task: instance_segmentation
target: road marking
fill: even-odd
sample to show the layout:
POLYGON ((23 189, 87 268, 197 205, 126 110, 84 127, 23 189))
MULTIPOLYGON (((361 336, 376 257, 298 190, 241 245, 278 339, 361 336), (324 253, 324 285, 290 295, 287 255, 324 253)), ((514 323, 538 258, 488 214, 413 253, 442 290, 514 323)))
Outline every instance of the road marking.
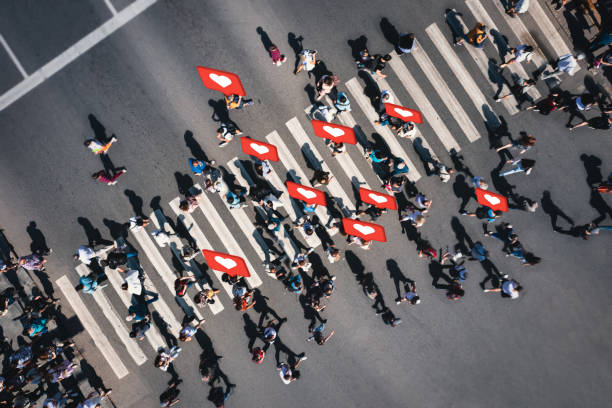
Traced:
MULTIPOLYGON (((419 47, 411 53, 415 60, 427 77, 429 81, 436 91, 443 102, 470 142, 474 142, 480 138, 480 134, 473 123, 444 80, 434 64, 425 52, 422 45, 419 44, 419 47)), ((419 106, 419 101, 414 100, 419 106)), ((413 96, 413 90, 410 89, 413 96)))
POLYGON ((1 96, 0 97, 0 112, 49 78, 110 35, 154 4, 158 0, 136 0, 92 32, 87 35, 43 66, 34 72, 1 96))
POLYGON ((538 26, 543 32, 543 37, 547 39, 556 54, 557 58, 561 56, 572 52, 554 26, 545 12, 542 8, 538 1, 531 1, 528 12, 533 18, 537 22, 538 26))
POLYGON ((465 67, 461 62, 457 55, 444 36, 438 26, 434 23, 425 29, 429 37, 440 53, 445 59, 448 65, 458 80, 457 82, 462 85, 467 94, 482 118, 486 121, 487 119, 484 113, 483 107, 487 107, 492 113, 493 111, 486 98, 472 77, 468 73, 465 67))
MULTIPOLYGON (((228 162, 227 164, 235 177, 238 184, 242 186, 250 186, 255 185, 237 157, 228 162)), ((290 259, 293 259, 299 250, 295 244, 286 233, 285 228, 281 226, 281 231, 274 234, 279 240, 283 250, 285 251, 290 259)), ((257 205, 253 202, 253 204, 260 215, 265 221, 267 218, 267 213, 261 206, 257 205)), ((266 251, 266 256, 265 260, 269 262, 269 247, 266 251)))
MULTIPOLYGON (((152 238, 148 235, 147 230, 143 229, 138 231, 134 230, 131 232, 153 266, 166 285, 170 293, 175 293, 174 282, 176 278, 176 274, 168 265, 165 261, 159 250, 155 245, 152 238)), ((164 321, 169 324, 174 335, 177 336, 180 330, 181 324, 174 316, 168 306, 164 303, 165 307, 156 308, 164 321)), ((195 309, 194 303, 188 303, 189 306, 195 309)), ((158 302, 153 303, 154 307, 158 302)), ((186 299, 190 299, 186 294, 186 299)), ((200 320, 202 316, 198 314, 200 320)))
MULTIPOLYGON (((448 152, 452 149, 460 151, 459 145, 446 126, 417 82, 411 74, 399 56, 393 50, 392 54, 393 58, 389 63, 401 82, 420 110, 428 123, 432 128, 448 152)), ((388 83, 383 79, 376 80, 382 89, 390 90, 388 83)), ((395 102, 401 104, 396 95, 395 102)), ((417 124, 417 134, 421 132, 417 124)), ((430 74, 425 73, 427 77, 430 78, 430 74)), ((425 139, 420 135, 425 144, 425 139)))
MULTIPOLYGON (((301 125, 298 119, 294 117, 287 122, 286 125, 294 139, 310 162, 314 169, 320 167, 324 171, 332 174, 329 168, 301 125)), ((339 183, 336 176, 328 182, 327 188, 343 212, 345 216, 349 216, 356 211, 352 200, 348 196, 339 183)))
MULTIPOLYGON (((174 255, 188 275, 200 278, 203 276, 196 262, 192 260, 188 263, 183 262, 180 252, 183 246, 181 240, 175 235, 170 235, 169 245, 174 255)), ((199 249, 211 247, 208 242, 193 219, 188 215, 191 222, 192 230, 183 217, 183 214, 179 214, 179 219, 194 238, 199 249), (198 232, 199 236, 195 237, 198 232)), ((163 213, 158 208, 150 217, 153 221, 157 229, 161 229, 171 234, 175 234, 163 213)), ((217 297, 215 303, 208 305, 213 315, 217 314, 225 308, 217 297)), ((196 307, 191 298, 187 295, 185 300, 189 301, 188 305, 193 309, 199 319, 202 318, 197 306, 196 307)), ((183 213, 178 208, 179 197, 170 202, 170 207, 176 212, 183 213)), ((212 287, 207 283, 203 285, 196 283, 198 290, 209 289, 212 287)), ((174 279, 174 274, 171 270, 171 275, 168 279, 173 285, 174 279)), ((221 275, 219 272, 218 277, 220 282, 225 283, 221 281, 221 275)), ((233 298, 231 294, 231 286, 230 289, 230 298, 233 298)), ((173 286, 170 290, 174 293, 173 286)))
POLYGON ((542 57, 542 51, 520 18, 509 16, 505 11, 504 6, 501 1, 492 1, 503 17, 506 22, 522 44, 530 44, 534 49, 532 56, 532 62, 539 68, 546 65, 547 61, 542 57))
POLYGON ((105 3, 113 15, 114 17, 117 13, 117 11, 113 5, 110 0, 104 0, 105 3))
POLYGON ((56 283, 68 301, 71 307, 103 356, 119 380, 126 376, 129 372, 111 345, 108 339, 99 326, 87 307, 82 300, 70 282, 67 276, 65 275, 56 280, 56 283))
POLYGON ((397 139, 397 136, 386 126, 381 126, 373 122, 378 119, 378 115, 370 103, 370 102, 364 93, 364 89, 358 82, 356 78, 352 78, 346 82, 346 86, 349 91, 374 128, 385 140, 394 156, 404 159, 410 170, 408 174, 408 179, 415 182, 422 177, 397 139))
MULTIPOLYGON (((127 310, 131 304, 132 294, 127 291, 122 289, 121 286, 124 280, 120 275, 118 271, 109 267, 105 267, 105 272, 110 282, 126 308, 127 310)), ((161 348, 165 347, 166 345, 159 332, 156 326, 151 321, 151 326, 145 337, 152 347, 156 352, 161 348)), ((164 300, 160 297, 152 305, 157 306, 157 303, 164 300)), ((158 293, 153 286, 152 288, 153 291, 158 293)), ((156 310, 160 310, 157 307, 156 310)))
MULTIPOLYGON (((498 85, 490 81, 489 74, 489 60, 483 49, 477 48, 464 41, 463 47, 470 55, 474 61, 475 64, 482 74, 486 82, 490 85, 494 92, 498 92, 498 85)), ((517 102, 515 97, 512 94, 510 97, 501 101, 501 102, 511 116, 518 113, 517 102)), ((500 95, 505 95, 511 93, 506 83, 504 81, 501 88, 500 95)), ((461 27, 463 33, 465 33, 466 25, 461 17, 457 14, 456 19, 463 27, 461 27)), ((453 12, 457 12, 453 8, 453 12)), ((499 76, 497 73, 494 74, 499 76)))
MULTIPOLYGON (((343 170, 357 189, 360 187, 371 189, 370 188, 365 178, 357 167, 347 151, 334 157, 329 160, 337 160, 343 170)), ((356 124, 350 112, 345 112, 336 116, 342 124, 348 127, 354 128, 356 124)), ((307 116, 312 111, 313 107, 312 105, 305 109, 307 116)), ((330 103, 332 101, 326 96, 326 102, 330 103)), ((344 144, 348 151, 350 145, 344 144)))
MULTIPOLYGON (((241 246, 222 220, 223 219, 212 204, 206 193, 202 193, 199 208, 212 226, 217 236, 218 236, 229 253, 243 258, 249 271, 251 276, 246 279, 252 289, 263 284, 255 269, 242 250, 241 246)), ((265 243, 242 209, 236 209, 230 211, 237 211, 236 217, 242 219, 239 226, 251 244, 255 252, 264 260, 265 256, 257 241, 262 242, 264 246, 265 243), (256 239, 255 235, 259 236, 260 239, 256 239)), ((200 191, 204 191, 198 183, 193 186, 200 191)), ((225 202, 224 198, 220 198, 225 202)))
MULTIPOLYGON (((137 365, 143 365, 147 358, 135 339, 130 337, 127 329, 125 325, 125 318, 120 317, 114 309, 105 294, 103 293, 101 287, 91 294, 94 300, 98 305, 113 328, 117 336, 125 346, 129 354, 137 365)), ((79 264, 75 269, 80 276, 88 275, 91 272, 87 266, 83 264, 79 264)))
MULTIPOLYGON (((495 47, 493 37, 490 33, 491 30, 496 30, 501 34, 500 30, 496 28, 495 24, 481 3, 477 0, 466 0, 466 4, 476 19, 484 23, 489 31, 488 39, 495 47)), ((509 70, 524 79, 530 78, 521 63, 517 62, 506 66, 509 70)), ((542 96, 537 89, 536 87, 531 87, 528 92, 536 101, 542 96)), ((537 1, 533 2, 537 4, 537 1)))
MULTIPOLYGON (((273 171, 266 176, 271 185, 279 192, 284 192, 279 199, 283 205, 289 216, 294 221, 303 215, 303 214, 300 208, 296 208, 288 194, 285 184, 281 180, 276 171, 273 171)), ((306 241, 309 247, 315 248, 319 246, 321 243, 319 239, 316 235, 307 236, 301 228, 300 232, 302 236, 306 241)), ((269 142, 271 138, 276 138, 280 139, 280 137, 276 131, 274 131, 269 135, 265 137, 269 142)), ((283 164, 287 164, 284 161, 283 164)))
MULTIPOLYGON (((276 146, 279 152, 279 157, 284 166, 288 170, 295 182, 310 187, 312 187, 309 179, 302 170, 278 133, 276 131, 269 134, 266 138, 268 141, 276 146)), ((318 205, 315 211, 321 223, 325 223, 328 218, 326 208, 318 205)), ((329 234, 333 236, 336 231, 331 231, 329 234)), ((301 205, 301 201, 297 200, 301 205)))
POLYGON ((0 43, 4 46, 5 50, 17 68, 24 78, 28 77, 27 73, 6 41, 2 35, 0 33, 0 43))

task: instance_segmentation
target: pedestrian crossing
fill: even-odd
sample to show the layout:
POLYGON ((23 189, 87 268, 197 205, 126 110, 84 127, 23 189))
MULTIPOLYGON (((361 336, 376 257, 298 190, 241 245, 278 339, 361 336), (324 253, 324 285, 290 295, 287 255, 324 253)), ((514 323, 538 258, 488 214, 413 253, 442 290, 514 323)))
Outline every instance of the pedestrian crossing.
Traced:
MULTIPOLYGON (((223 273, 208 268, 201 254, 192 259, 184 259, 183 252, 186 237, 176 235, 179 226, 172 223, 175 219, 200 249, 218 250, 243 258, 251 275, 247 280, 252 289, 268 283, 262 264, 270 261, 274 252, 282 249, 291 260, 301 249, 321 247, 321 240, 314 234, 309 236, 299 227, 292 233, 292 222, 304 215, 301 203, 289 197, 285 185, 288 180, 312 187, 310 180, 315 168, 326 171, 333 177, 327 185, 320 187, 333 200, 344 217, 354 215, 357 205, 354 192, 360 187, 381 190, 381 180, 364 157, 364 151, 379 134, 393 156, 403 159, 410 170, 407 176, 410 181, 417 182, 423 177, 422 168, 430 175, 432 161, 446 162, 449 154, 480 140, 486 129, 483 123, 499 115, 517 115, 519 111, 514 96, 493 104, 493 95, 510 93, 507 83, 491 80, 492 58, 500 65, 497 33, 491 33, 483 50, 467 44, 454 48, 448 26, 432 22, 422 34, 417 33, 417 46, 409 55, 399 56, 394 51, 386 69, 387 79, 356 75, 338 86, 350 99, 352 110, 336 114, 334 121, 354 129, 358 145, 346 145, 346 152, 333 157, 325 140, 317 137, 308 122, 314 106, 310 106, 261 139, 276 146, 280 162, 271 163, 273 171, 263 177, 278 195, 279 211, 287 216, 280 231, 267 233, 265 222, 267 215, 265 209, 252 202, 246 207, 231 210, 224 197, 225 191, 219 194, 206 192, 196 182, 191 193, 200 193, 198 206, 192 214, 179 209, 180 197, 174 197, 164 206, 173 216, 168 216, 159 208, 149 215, 153 225, 128 232, 140 259, 153 267, 143 266, 147 289, 160 295, 150 306, 164 323, 164 330, 177 337, 184 314, 193 314, 199 319, 216 318, 233 299, 231 286, 221 279, 223 273), (400 139, 390 127, 374 123, 380 118, 370 90, 390 91, 396 104, 419 110, 423 115, 425 127, 417 125, 416 135, 410 139, 400 139), (200 309, 192 299, 197 291, 211 287, 223 289, 214 303, 200 309), (180 275, 197 277, 196 285, 183 297, 175 296, 174 280, 180 275), (169 233, 168 244, 162 246, 150 235, 155 228, 169 233), (469 100, 469 110, 459 100, 469 100), (394 90, 389 83, 401 85, 394 90), (153 282, 163 282, 156 287, 153 282)), ((150 347, 155 352, 166 344, 161 328, 154 323, 142 343, 129 336, 130 323, 124 320, 132 299, 121 287, 124 278, 120 272, 106 268, 109 285, 91 294, 77 293, 74 288, 79 276, 91 272, 82 264, 75 267, 76 275, 60 277, 57 284, 117 377, 122 379, 134 368, 152 359, 150 347), (97 321, 93 316, 93 307, 102 311, 105 320, 97 321), (113 329, 104 332, 101 326, 113 329)), ((505 77, 512 73, 528 79, 528 73, 571 51, 537 1, 532 1, 527 15, 538 22, 538 32, 530 32, 521 17, 508 18, 500 1, 480 0, 466 0, 461 5, 461 14, 446 15, 446 19, 454 18, 465 34, 478 20, 507 37, 510 46, 528 42, 536 51, 531 61, 509 65, 505 77), (535 38, 543 38, 544 44, 537 44, 535 38)), ((223 165, 233 186, 248 189, 258 182, 243 164, 251 158, 235 157, 223 165)), ((322 225, 330 222, 332 215, 328 208, 318 206, 315 212, 322 225)), ((535 100, 548 90, 534 88, 529 92, 535 100)), ((334 113, 332 97, 325 96, 324 100, 334 113)))

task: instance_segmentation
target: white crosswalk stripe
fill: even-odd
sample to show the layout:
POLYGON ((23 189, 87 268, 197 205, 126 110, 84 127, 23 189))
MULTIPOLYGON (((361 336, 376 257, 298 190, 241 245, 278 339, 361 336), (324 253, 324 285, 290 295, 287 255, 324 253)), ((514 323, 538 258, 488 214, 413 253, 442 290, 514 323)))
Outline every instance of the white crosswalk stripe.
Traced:
MULTIPOLYGON (((113 307, 101 288, 99 288, 91 294, 94 300, 105 316, 115 332, 116 335, 121 341, 136 364, 141 365, 146 362, 147 358, 135 339, 130 337, 126 324, 125 318, 120 317, 113 307)), ((80 264, 75 269, 80 276, 87 275, 91 272, 86 265, 80 264)))
POLYGON ((419 180, 421 175, 412 162, 406 152, 400 144, 396 136, 388 127, 375 124, 374 121, 378 120, 378 115, 370 103, 370 102, 364 93, 364 88, 358 82, 356 78, 353 78, 346 82, 346 86, 353 98, 364 113, 374 128, 385 140, 394 156, 404 159, 410 170, 408 174, 408 179, 414 182, 419 180))
MULTIPOLYGON (((489 32, 488 39, 492 45, 495 45, 493 35, 490 34, 493 29, 501 33, 496 27, 496 26, 492 19, 486 11, 483 5, 477 0, 466 0, 466 4, 476 19, 486 25, 489 32)), ((506 66, 513 73, 524 79, 528 79, 530 77, 526 72, 522 64, 522 63, 517 62, 506 66)), ((535 99, 539 99, 541 95, 536 87, 531 87, 528 92, 529 95, 535 99)), ((509 60, 510 55, 505 57, 509 60)), ((533 2, 537 4, 537 1, 533 2)), ((520 44, 514 44, 515 46, 520 44)))
MULTIPOLYGON (((464 43, 463 47, 473 59, 475 64, 483 76, 494 92, 499 93, 502 95, 511 94, 508 86, 504 83, 501 84, 501 89, 498 89, 499 85, 490 81, 489 70, 490 70, 488 57, 483 50, 472 46, 470 44, 464 43)), ((512 96, 501 101, 502 104, 511 115, 514 115, 518 113, 517 103, 516 99, 512 94, 512 96)), ((463 33, 467 33, 469 29, 460 16, 456 14, 456 19, 462 26, 463 33)), ((453 13, 457 13, 454 9, 453 13)))
POLYGON ((445 57, 448 65, 458 80, 457 82, 462 86, 482 118, 486 121, 487 119, 484 112, 484 108, 488 108, 492 113, 493 111, 486 98, 472 77, 470 76, 465 67, 457 56, 455 52, 436 24, 432 24, 425 30, 441 55, 445 57))
MULTIPOLYGON (((239 158, 235 158, 227 163, 228 167, 232 172, 241 186, 250 186, 254 185, 252 180, 238 159, 239 158)), ((290 259, 293 259, 295 255, 299 250, 294 242, 289 237, 286 233, 285 229, 281 227, 282 231, 276 234, 276 236, 280 241, 283 250, 286 252, 290 259)), ((256 208, 262 218, 265 220, 267 216, 266 211, 257 204, 256 208)), ((267 256, 266 261, 269 261, 270 254, 268 249, 265 255, 267 256)))
MULTIPOLYGON (((294 180, 296 182, 309 187, 312 187, 310 183, 309 179, 299 166, 280 136, 277 132, 273 132, 266 137, 268 142, 274 144, 279 151, 279 157, 284 166, 286 167, 290 174, 295 175, 294 180)), ((315 211, 320 220, 326 221, 328 217, 326 209, 318 206, 315 211)))
MULTIPOLYGON (((154 244, 153 240, 144 229, 139 231, 132 230, 131 232, 151 263, 162 279, 171 293, 174 293, 174 282, 177 277, 176 273, 172 270, 164 260, 159 250, 154 244)), ((159 302, 154 302, 154 306, 164 321, 169 324, 174 335, 177 336, 180 329, 180 324, 173 314, 168 306, 161 302, 159 310, 155 305, 159 302)), ((171 243, 177 241, 176 236, 171 236, 171 243)), ((152 221, 157 221, 155 216, 152 221)), ((203 318, 198 313, 198 318, 203 318)))
MULTIPOLYGON (((353 128, 358 142, 361 146, 367 145, 367 138, 360 127, 355 120, 353 116, 348 110, 337 115, 337 117, 341 124, 353 128)), ((330 97, 326 95, 325 98, 326 103, 330 106, 333 106, 333 103, 330 97)), ((365 179, 362 180, 365 182, 365 179)))
MULTIPOLYGON (((229 230, 223 221, 223 219, 219 214, 206 194, 202 194, 200 202, 199 208, 212 226, 217 236, 218 236, 229 253, 233 255, 243 257, 251 276, 246 279, 251 288, 258 287, 263 283, 256 272, 256 270, 250 262, 242 250, 235 237, 229 230)), ((236 213, 236 217, 239 221, 239 225, 250 244, 261 259, 265 259, 265 255, 260 245, 266 245, 259 233, 250 221, 242 209, 229 210, 236 213)), ((202 189, 198 183, 193 186, 202 192, 202 189)))
MULTIPOLYGON (((127 310, 130 306, 132 301, 132 296, 129 292, 122 289, 121 286, 123 282, 123 279, 117 270, 106 267, 105 272, 109 280, 125 307, 126 313, 127 315, 127 310)), ((147 340, 155 351, 159 350, 161 348, 165 347, 165 343, 156 327, 152 324, 146 335, 147 340)), ((158 293, 151 282, 147 282, 147 289, 152 291, 158 293)), ((158 302, 166 303, 160 296, 153 306, 158 306, 158 302)))
POLYGON ((411 53, 417 63, 430 82, 449 111, 470 142, 473 142, 480 138, 480 134, 473 123, 444 80, 434 64, 425 52, 422 46, 417 42, 418 48, 411 53))
POLYGON ((571 53, 571 51, 559 33, 555 28, 538 1, 531 1, 528 12, 538 24, 538 28, 542 31, 542 37, 548 41, 556 54, 557 58, 562 55, 571 53))
MULTIPOLYGON (((332 174, 329 168, 326 164, 321 155, 308 136, 297 118, 291 118, 286 125, 294 139, 311 164, 315 168, 320 168, 324 171, 332 174)), ((355 211, 355 207, 352 201, 339 184, 337 177, 335 177, 328 182, 327 188, 331 195, 337 202, 346 217, 355 211)))
POLYGON ((64 295, 85 329, 89 333, 97 348, 105 359, 119 380, 126 376, 129 372, 121 359, 112 346, 108 338, 101 329, 90 311, 74 288, 67 276, 64 275, 55 281, 57 285, 64 295))
POLYGON ((509 16, 505 11, 504 6, 501 1, 492 1, 498 10, 519 40, 521 44, 530 44, 534 49, 532 56, 533 63, 539 68, 546 65, 547 61, 543 56, 542 52, 537 43, 520 18, 509 16))
MULTIPOLYGON (((196 242, 199 249, 210 249, 212 247, 193 219, 190 214, 182 212, 178 207, 179 197, 169 203, 170 207, 177 215, 179 219, 196 242)), ((188 273, 197 277, 204 276, 193 259, 188 263, 183 262, 181 255, 182 242, 174 235, 171 237, 169 245, 175 257, 180 261, 182 266, 188 273)), ((158 208, 151 216, 157 228, 173 234, 177 233, 171 227, 163 213, 158 208)), ((218 298, 215 303, 209 306, 214 315, 225 309, 218 298)), ((222 281, 220 272, 213 270, 219 280, 231 299, 233 298, 231 291, 231 286, 222 281)), ((205 289, 211 289, 210 285, 207 283, 199 287, 200 290, 205 289)))
MULTIPOLYGON (((395 72, 405 89, 409 93, 424 117, 426 123, 430 125, 448 152, 453 149, 459 151, 460 147, 421 88, 399 56, 394 51, 392 54, 393 59, 388 63, 395 72)), ((383 78, 377 81, 382 89, 391 89, 383 78)), ((396 93, 394 94, 396 104, 402 104, 399 100, 396 93)), ((420 133, 420 129, 418 129, 416 134, 420 133)), ((426 140, 423 137, 424 145, 426 140)))
MULTIPOLYGON (((361 172, 349 155, 345 152, 334 157, 348 177, 349 177, 356 188, 362 187, 366 188, 370 188, 361 172)), ((343 125, 353 128, 357 125, 349 112, 345 112, 337 116, 337 117, 343 125)), ((312 110, 312 106, 305 109, 307 116, 312 110)), ((325 102, 330 103, 331 101, 328 97, 325 102)))

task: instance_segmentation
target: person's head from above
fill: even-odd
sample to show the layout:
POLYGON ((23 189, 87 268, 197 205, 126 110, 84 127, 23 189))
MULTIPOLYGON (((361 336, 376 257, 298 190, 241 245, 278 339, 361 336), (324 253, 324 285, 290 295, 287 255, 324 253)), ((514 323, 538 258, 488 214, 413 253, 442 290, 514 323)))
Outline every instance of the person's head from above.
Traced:
POLYGON ((269 221, 267 226, 268 230, 274 230, 276 228, 277 224, 277 223, 273 221, 269 221))
POLYGON ((513 233, 513 234, 510 235, 510 241, 513 243, 518 241, 518 235, 513 233))
POLYGON ((590 94, 585 94, 581 96, 580 97, 581 101, 584 106, 588 106, 592 105, 595 101, 595 98, 590 94))
POLYGON ((328 86, 329 86, 333 85, 334 81, 333 77, 328 75, 328 77, 327 75, 323 81, 323 85, 324 84, 328 86))
POLYGON ((477 23, 476 27, 478 30, 485 31, 486 27, 486 25, 482 23, 477 23))
POLYGON ((524 132, 522 135, 521 141, 524 146, 531 146, 535 145, 536 141, 536 138, 524 132))
POLYGON ((341 95, 338 99, 339 102, 344 104, 345 103, 347 102, 347 99, 345 95, 341 95))
POLYGON ((399 44, 400 47, 405 49, 409 49, 413 46, 415 38, 415 34, 411 33, 400 37, 399 44))
POLYGON ((87 148, 88 147, 95 141, 93 139, 89 139, 85 141, 84 144, 87 148))
POLYGON ((195 159, 192 160, 192 165, 196 167, 203 165, 201 164, 203 163, 199 160, 195 159))
POLYGON ((493 213, 493 217, 495 218, 499 217, 503 215, 503 212, 500 210, 496 210, 491 213, 493 213))
POLYGON ((182 199, 179 204, 179 209, 183 211, 188 211, 189 209, 189 202, 187 200, 183 199, 182 199))
POLYGON ((314 228, 311 226, 307 226, 304 231, 306 235, 311 236, 314 234, 314 228))
POLYGON ((391 60, 392 59, 391 55, 387 54, 386 54, 382 56, 381 59, 382 62, 387 62, 391 60))
POLYGON ((524 82, 524 86, 535 86, 535 80, 531 79, 526 79, 524 82))
POLYGON ((278 50, 278 47, 276 45, 272 44, 271 46, 270 44, 269 51, 272 52, 278 50))
POLYGON ((121 286, 122 290, 128 290, 128 283, 124 282, 121 286))
POLYGON ((481 179, 479 179, 476 184, 477 186, 478 187, 482 189, 488 189, 488 184, 481 179))
POLYGON ((361 55, 364 57, 369 56, 369 50, 366 48, 365 48, 361 51, 361 55))
POLYGON ((420 298, 417 294, 416 296, 413 296, 411 300, 410 298, 410 304, 412 305, 416 305, 420 303, 420 298))
POLYGON ((160 367, 164 365, 164 363, 161 355, 157 355, 155 360, 154 363, 155 367, 160 367))
POLYGON ((534 48, 532 46, 528 45, 527 45, 524 50, 524 52, 533 52, 534 50, 534 48))
POLYGON ((414 218, 414 223, 416 227, 418 227, 422 226, 425 222, 425 218, 421 213, 414 218))

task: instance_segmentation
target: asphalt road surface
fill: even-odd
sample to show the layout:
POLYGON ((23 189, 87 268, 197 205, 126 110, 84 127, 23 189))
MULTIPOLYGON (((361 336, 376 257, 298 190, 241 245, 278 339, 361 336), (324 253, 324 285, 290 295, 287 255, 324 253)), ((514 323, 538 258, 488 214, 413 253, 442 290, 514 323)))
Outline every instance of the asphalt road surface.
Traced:
MULTIPOLYGON (((477 20, 468 6, 481 3, 512 47, 520 41, 492 0, 435 2, 425 1, 273 1, 157 2, 0 112, 1 145, 0 150, 0 224, 22 249, 31 243, 25 227, 33 220, 55 252, 49 259, 49 289, 62 299, 64 314, 74 313, 55 281, 65 275, 74 286, 79 280, 71 254, 95 235, 110 239, 117 225, 136 213, 148 215, 159 207, 176 224, 177 216, 168 204, 189 184, 202 181, 192 176, 186 161, 200 149, 227 171, 233 158, 248 160, 236 139, 221 150, 215 137, 214 109, 221 95, 203 87, 195 67, 201 65, 238 73, 254 105, 230 114, 245 134, 261 140, 276 130, 307 177, 313 173, 286 123, 296 117, 343 190, 353 199, 351 177, 312 131, 305 113, 314 81, 304 72, 294 77, 296 37, 303 37, 302 47, 317 50, 326 67, 340 78, 339 90, 349 93, 353 109, 352 116, 370 141, 375 130, 354 89, 365 86, 368 95, 377 91, 356 69, 349 41, 365 36, 371 53, 391 52, 393 31, 416 33, 421 53, 430 59, 444 82, 430 81, 431 70, 422 68, 416 54, 394 58, 404 63, 435 110, 419 128, 432 150, 446 164, 452 163, 434 119, 439 118, 461 149, 460 154, 473 174, 485 177, 497 192, 507 187, 495 174, 500 161, 483 116, 493 128, 501 123, 515 139, 522 130, 537 136, 537 145, 525 155, 538 161, 533 173, 507 176, 517 192, 539 202, 548 190, 552 203, 532 213, 510 210, 501 220, 512 223, 524 246, 542 259, 541 265, 525 268, 513 257, 506 258, 498 241, 484 237, 481 220, 459 215, 464 173, 443 185, 436 176, 429 177, 409 141, 397 139, 422 176, 415 185, 434 201, 420 234, 438 248, 466 239, 485 243, 494 264, 525 287, 519 299, 511 300, 480 290, 486 273, 477 262, 469 262, 465 298, 453 302, 431 284, 437 266, 417 256, 415 247, 392 212, 378 220, 386 229, 388 243, 374 243, 370 251, 346 245, 340 234, 332 238, 344 252, 342 261, 330 266, 320 246, 315 255, 336 279, 336 291, 322 315, 336 335, 322 347, 307 341, 309 321, 297 298, 263 272, 259 254, 245 237, 241 223, 217 197, 209 196, 220 216, 209 219, 200 210, 192 215, 214 249, 225 251, 220 224, 226 225, 264 283, 259 287, 269 306, 288 321, 278 333, 283 345, 296 353, 305 352, 308 358, 300 367, 301 379, 287 387, 277 376, 274 345, 261 365, 252 364, 247 345, 261 314, 255 309, 243 314, 232 309, 231 300, 223 290, 218 296, 225 309, 216 315, 204 310, 207 321, 192 344, 185 344, 174 368, 182 380, 180 407, 207 406, 210 387, 199 378, 198 367, 201 352, 217 354, 227 382, 238 385, 226 403, 228 407, 391 406, 586 406, 605 407, 611 374, 609 254, 612 238, 607 230, 587 241, 553 232, 555 206, 579 226, 600 217, 602 226, 612 224, 611 198, 592 194, 590 185, 612 170, 609 133, 582 128, 570 133, 565 126, 567 113, 555 112, 549 116, 523 111, 514 115, 493 100, 494 88, 479 68, 487 59, 474 60, 466 45, 452 50, 495 114, 476 104, 477 95, 454 75, 451 57, 440 52, 429 28, 434 23, 451 45, 452 35, 443 13, 455 7, 470 28, 477 20), (107 155, 113 166, 129 169, 115 187, 92 181, 90 175, 105 165, 83 146, 83 141, 101 133, 119 138, 107 155), (371 272, 387 305, 403 322, 396 328, 385 326, 357 281, 359 274, 371 272), (400 277, 415 280, 422 302, 417 306, 395 305, 400 277), (274 67, 265 49, 266 35, 289 59, 283 66, 274 67), (436 85, 450 89, 460 108, 447 108, 448 98, 438 95, 436 85), (461 126, 471 122, 480 137, 471 143, 461 126), (462 109, 469 119, 460 123, 453 114, 462 109)), ((114 15, 105 1, 2 5, 0 15, 1 33, 28 76, 114 15)), ((154 407, 171 376, 153 367, 155 352, 147 341, 136 344, 148 358, 141 366, 129 355, 102 309, 84 293, 82 299, 129 373, 120 380, 86 329, 76 336, 77 342, 107 387, 113 387, 112 401, 120 407, 154 407)), ((179 321, 183 313, 144 250, 131 235, 128 239, 139 251, 142 265, 179 321)), ((406 89, 403 77, 388 63, 388 87, 403 104, 425 110, 414 86, 406 89)), ((549 59, 559 55, 543 33, 533 7, 521 20, 549 59)), ((359 145, 348 147, 348 154, 372 189, 381 188, 359 145)), ((1 54, 3 93, 23 78, 9 54, 1 54)), ((561 86, 576 95, 591 85, 584 68, 561 86)), ((127 310, 111 286, 102 290, 120 318, 127 310)), ((490 41, 484 49, 487 57, 500 61, 498 46, 490 41)), ((280 162, 272 165, 283 183, 289 169, 280 162)), ((177 268, 168 247, 159 250, 170 268, 177 268)), ((118 16, 130 2, 110 0, 118 16)), ((560 228, 569 229, 568 220, 557 216, 560 228)), ((539 94, 548 95, 545 83, 539 82, 539 94)), ((279 360, 286 360, 286 349, 279 347, 279 360)), ((245 212, 255 222, 252 205, 245 212)), ((524 64, 530 74, 536 65, 524 64)), ((206 270, 202 256, 195 260, 206 270)), ((221 378, 215 386, 227 386, 221 378)))

